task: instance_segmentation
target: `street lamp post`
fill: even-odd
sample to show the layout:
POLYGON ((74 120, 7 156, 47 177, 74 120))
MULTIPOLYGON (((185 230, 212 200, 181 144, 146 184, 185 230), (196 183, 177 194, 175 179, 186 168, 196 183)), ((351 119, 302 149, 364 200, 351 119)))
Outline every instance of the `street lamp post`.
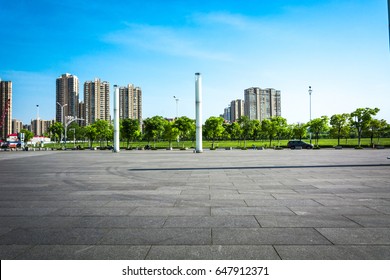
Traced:
MULTIPOLYGON (((309 87, 309 91, 308 89, 309 95, 309 102, 310 100, 309 105, 310 121, 312 120, 311 107, 311 98, 312 90, 310 85, 309 87)), ((310 144, 312 144, 312 133, 310 129, 310 144)))
POLYGON ((175 99, 176 103, 176 118, 178 118, 178 108, 179 98, 178 98, 175 96, 172 97, 175 99))
POLYGON ((39 128, 39 105, 36 105, 37 109, 37 113, 36 128, 36 133, 38 137, 38 142, 39 140, 39 135, 40 137, 39 128))
POLYGON ((65 137, 64 135, 65 141, 64 139, 65 143, 65 148, 66 150, 67 136, 67 129, 68 125, 74 121, 79 120, 84 120, 84 119, 72 116, 67 116, 68 120, 65 124, 65 137))
MULTIPOLYGON (((58 101, 57 103, 61 108, 61 122, 63 126, 64 127, 65 127, 64 120, 64 107, 68 105, 68 104, 61 105, 58 101)), ((61 140, 63 139, 62 135, 63 136, 61 132, 61 140)))

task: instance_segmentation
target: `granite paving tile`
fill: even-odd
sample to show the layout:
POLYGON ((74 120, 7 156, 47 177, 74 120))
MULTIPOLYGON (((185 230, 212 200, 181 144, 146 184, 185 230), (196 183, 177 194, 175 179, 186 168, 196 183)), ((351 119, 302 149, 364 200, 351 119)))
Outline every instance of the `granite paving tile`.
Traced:
POLYGON ((253 228, 260 227, 254 216, 187 216, 185 217, 168 217, 163 227, 171 227, 184 228, 188 227, 199 228, 215 228, 219 227, 234 228, 238 227, 247 228, 253 228))
POLYGON ((86 208, 63 208, 51 213, 51 215, 56 216, 125 216, 135 209, 135 207, 105 207, 95 208, 90 207, 86 208))
POLYGON ((350 215, 348 214, 354 215, 352 214, 359 215, 376 215, 380 214, 376 211, 367 207, 363 206, 335 206, 331 207, 315 206, 316 207, 306 206, 302 207, 296 206, 290 206, 291 211, 298 215, 350 215))
POLYGON ((74 226, 74 222, 77 220, 73 217, 69 217, 47 216, 19 216, 17 217, 0 217, 0 226, 8 225, 13 228, 59 228, 70 227, 74 226))
POLYGON ((311 199, 276 199, 272 200, 268 199, 264 200, 252 199, 246 199, 245 201, 247 205, 252 207, 255 206, 321 206, 321 204, 311 199))
POLYGON ((211 215, 214 216, 225 215, 229 216, 236 215, 295 215, 293 212, 286 207, 212 207, 211 210, 211 215))
POLYGON ((333 243, 339 245, 345 245, 349 244, 354 245, 361 245, 365 244, 378 245, 390 245, 390 239, 389 228, 316 228, 320 233, 333 243))
POLYGON ((316 199, 315 201, 324 206, 373 206, 386 205, 390 206, 390 201, 383 199, 375 199, 371 198, 367 199, 363 198, 359 199, 351 199, 335 198, 333 199, 316 199))
POLYGON ((33 260, 70 260, 68 259, 77 260, 141 260, 145 258, 151 246, 112 245, 38 245, 28 250, 25 250, 14 258, 24 260, 22 259, 33 260))
POLYGON ((315 230, 311 228, 262 228, 252 229, 254 228, 246 229, 234 229, 216 228, 212 230, 213 242, 214 245, 265 245, 288 244, 300 244, 304 245, 313 244, 332 244, 315 230))
POLYGON ((347 215, 346 217, 364 227, 380 227, 378 228, 390 227, 390 215, 347 215))
POLYGON ((258 216, 257 214, 256 218, 262 227, 273 228, 273 227, 292 228, 303 228, 310 227, 308 228, 321 227, 328 227, 332 228, 337 227, 361 227, 359 224, 354 222, 349 219, 342 216, 332 216, 318 215, 288 216, 277 216, 279 215, 271 216, 258 216))
POLYGON ((105 207, 111 207, 120 208, 118 207, 130 208, 144 206, 170 207, 174 206, 176 199, 174 198, 168 199, 148 198, 150 199, 144 198, 146 199, 128 200, 115 200, 107 202, 104 206, 105 207))
POLYGON ((131 216, 195 216, 210 215, 210 207, 139 207, 130 213, 131 216))
POLYGON ((24 252, 33 246, 31 245, 0 245, 0 259, 3 260, 9 260, 17 258, 24 252))
POLYGON ((175 207, 213 207, 221 206, 219 207, 228 206, 236 206, 240 207, 241 206, 243 207, 248 206, 247 205, 244 200, 236 200, 230 199, 222 200, 224 199, 219 199, 209 200, 211 199, 203 200, 190 200, 178 199, 175 205, 175 207))
POLYGON ((60 229, 44 228, 16 228, 5 234, 0 237, 0 245, 9 245, 16 244, 14 245, 55 244, 96 244, 108 231, 107 229, 87 228, 64 228, 60 229))
POLYGON ((280 259, 273 247, 268 245, 195 245, 189 246, 175 245, 169 246, 153 245, 146 258, 149 260, 278 260, 280 259))
POLYGON ((47 215, 56 211, 59 208, 1 208, 1 211, 0 216, 22 216, 20 215, 27 216, 40 216, 47 215))
POLYGON ((390 260, 390 246, 385 246, 349 245, 308 245, 276 245, 274 246, 280 257, 284 260, 390 260))
POLYGON ((381 213, 390 215, 390 205, 370 205, 369 208, 373 209, 381 213))
POLYGON ((92 216, 87 217, 78 217, 73 220, 72 226, 76 227, 85 228, 161 228, 164 224, 166 220, 166 217, 158 216, 160 217, 147 216, 149 217, 129 216, 120 216, 98 217, 90 217, 92 216))
POLYGON ((169 228, 157 229, 149 228, 145 229, 137 228, 132 229, 113 229, 100 241, 100 245, 112 245, 116 244, 139 245, 202 245, 211 244, 211 230, 206 228, 205 229, 199 228, 169 228))

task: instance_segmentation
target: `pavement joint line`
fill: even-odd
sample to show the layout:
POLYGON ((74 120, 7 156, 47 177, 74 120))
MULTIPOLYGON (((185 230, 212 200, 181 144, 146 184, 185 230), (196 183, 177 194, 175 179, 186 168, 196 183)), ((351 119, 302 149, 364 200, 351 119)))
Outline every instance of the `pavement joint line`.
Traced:
POLYGON ((349 220, 354 223, 355 223, 361 227, 361 228, 365 228, 365 227, 356 221, 351 218, 349 218, 349 217, 345 215, 340 215, 343 217, 349 220))
POLYGON ((316 230, 318 229, 314 227, 312 229, 314 230, 325 239, 330 242, 331 245, 335 246, 337 244, 334 243, 320 232, 321 231, 316 230))
POLYGON ((259 225, 260 228, 263 228, 261 224, 257 218, 255 214, 254 217, 255 219, 259 225))
POLYGON ((148 257, 148 255, 149 255, 151 250, 153 246, 156 246, 154 245, 149 245, 149 247, 147 253, 145 255, 144 259, 145 261, 148 257))
POLYGON ((272 245, 272 247, 276 253, 280 260, 283 260, 277 249, 276 250, 275 245, 272 245))

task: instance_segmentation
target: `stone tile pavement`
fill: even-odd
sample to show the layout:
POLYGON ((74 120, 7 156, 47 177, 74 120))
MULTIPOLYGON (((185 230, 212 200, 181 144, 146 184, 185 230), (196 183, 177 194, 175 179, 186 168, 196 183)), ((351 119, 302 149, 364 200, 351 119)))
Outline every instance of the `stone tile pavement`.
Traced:
POLYGON ((197 155, 190 151, 122 151, 116 154, 108 151, 80 151, 0 152, 0 259, 9 259, 295 259, 390 259, 390 163, 388 150, 325 150, 319 150, 207 151, 197 155))

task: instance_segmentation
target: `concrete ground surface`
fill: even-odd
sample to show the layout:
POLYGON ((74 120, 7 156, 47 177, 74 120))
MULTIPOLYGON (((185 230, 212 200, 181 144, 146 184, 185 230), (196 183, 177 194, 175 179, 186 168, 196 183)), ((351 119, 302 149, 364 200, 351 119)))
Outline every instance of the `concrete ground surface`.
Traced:
POLYGON ((259 150, 206 151, 198 155, 190 151, 122 151, 116 154, 109 151, 56 151, 0 152, 0 259, 7 259, 248 259, 291 259, 295 260, 314 259, 390 259, 390 163, 388 150, 259 150))

